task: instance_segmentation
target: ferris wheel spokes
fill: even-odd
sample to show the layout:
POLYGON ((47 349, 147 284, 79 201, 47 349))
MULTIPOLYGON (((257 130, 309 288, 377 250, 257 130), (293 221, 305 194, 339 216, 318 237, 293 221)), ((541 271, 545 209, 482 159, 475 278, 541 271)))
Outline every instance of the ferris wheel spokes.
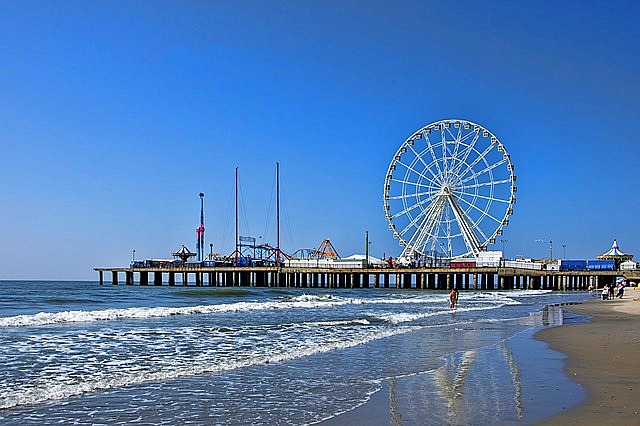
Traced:
POLYGON ((442 176, 442 169, 440 169, 439 161, 437 161, 438 157, 435 153, 430 139, 427 133, 423 130, 425 141, 430 152, 431 158, 436 159, 435 164, 438 171, 438 176, 442 176))
POLYGON ((464 177, 467 173, 472 172, 473 172, 475 166, 482 161, 486 162, 485 157, 493 150, 493 146, 489 145, 483 152, 479 154, 477 158, 474 159, 471 163, 467 164, 468 163, 461 164, 461 165, 460 169, 455 172, 459 173, 462 169, 466 164, 467 167, 465 171, 462 175, 458 176, 461 178, 464 177))
MULTIPOLYGON (((431 216, 438 207, 437 201, 432 203, 425 209, 424 209, 410 221, 400 233, 402 237, 406 233, 413 227, 420 229, 425 226, 425 222, 429 221, 431 216), (419 221, 422 221, 420 225, 416 226, 419 221)), ((438 196, 434 196, 430 198, 432 200, 438 196)), ((431 200, 425 200, 426 203, 431 200)))
POLYGON ((464 192, 460 190, 456 190, 452 192, 458 196, 458 198, 462 198, 463 195, 475 198, 478 198, 494 202, 493 201, 505 203, 509 203, 511 201, 499 198, 491 197, 490 197, 478 194, 472 194, 464 192))
POLYGON ((409 171, 411 171, 415 173, 417 175, 423 178, 433 184, 438 186, 441 184, 434 181, 423 174, 414 169, 414 168, 399 161, 397 163, 404 167, 409 171))
POLYGON ((422 220, 420 227, 417 227, 418 229, 423 226, 424 223, 429 217, 435 204, 431 204, 427 209, 422 210, 419 214, 415 216, 409 224, 401 231, 399 233, 401 237, 411 229, 418 221, 422 220))
POLYGON ((454 166, 452 169, 455 169, 455 163, 457 159, 459 161, 457 157, 460 146, 463 144, 461 136, 462 132, 462 128, 461 125, 458 129, 458 134, 455 138, 454 136, 455 142, 454 150, 452 155, 451 162, 454 166))
POLYGON ((463 216, 468 221, 466 222, 471 224, 472 229, 475 229, 480 236, 484 240, 482 241, 486 241, 489 239, 485 234, 480 226, 479 226, 485 216, 486 215, 482 214, 474 221, 468 214, 470 209, 469 207, 467 210, 462 209, 463 216))
POLYGON ((396 196, 389 196, 388 200, 397 200, 407 198, 418 197, 424 195, 428 195, 432 193, 432 191, 428 191, 428 192, 413 193, 409 193, 396 196))
POLYGON ((420 243, 419 242, 421 234, 431 220, 431 215, 434 212, 430 212, 430 214, 424 217, 421 223, 411 235, 411 237, 400 242, 401 246, 404 246, 403 253, 414 250, 415 247, 419 247, 420 243))
POLYGON ((463 185, 463 188, 476 188, 486 186, 493 186, 501 184, 510 183, 512 183, 511 179, 504 179, 506 180, 494 181, 486 182, 470 185, 463 185))
POLYGON ((484 174, 489 172, 503 164, 507 162, 504 159, 500 161, 491 165, 488 165, 486 168, 474 173, 471 175, 463 179, 460 183, 463 184, 484 174))
POLYGON ((508 225, 507 217, 512 214, 512 207, 515 202, 515 176, 510 158, 501 142, 490 132, 479 125, 468 121, 455 119, 438 121, 425 126, 415 132, 400 145, 389 166, 385 182, 384 209, 391 228, 403 247, 402 257, 410 257, 414 254, 437 257, 441 248, 445 252, 444 256, 450 258, 469 255, 476 255, 490 244, 495 244, 495 235, 502 235, 502 228, 508 225), (395 178, 394 173, 403 173, 395 178))
POLYGON ((480 153, 473 147, 469 152, 464 158, 464 159, 457 164, 453 173, 459 181, 461 179, 479 163, 484 160, 483 154, 485 156, 491 152, 491 150, 480 153), (467 159, 469 158, 469 154, 474 151, 478 153, 478 157, 474 159, 471 163, 467 163, 467 159), (465 167, 467 167, 463 174, 460 174, 465 167))
POLYGON ((416 251, 415 248, 421 248, 425 243, 426 238, 433 235, 433 231, 438 223, 438 218, 441 217, 444 206, 444 201, 440 199, 432 205, 434 208, 430 212, 422 223, 420 227, 418 227, 416 231, 409 240, 404 249, 402 255, 416 251))
POLYGON ((390 218, 394 219, 408 213, 417 207, 419 207, 433 200, 438 195, 434 195, 413 205, 409 207, 408 207, 392 216, 390 218))
POLYGON ((426 185, 421 183, 413 182, 405 180, 392 178, 390 181, 400 183, 404 185, 411 185, 424 188, 436 190, 438 189, 438 187, 426 185))
POLYGON ((429 171, 434 178, 437 178, 437 175, 433 173, 430 168, 419 153, 416 151, 414 147, 414 143, 407 143, 413 153, 416 157, 422 163, 425 168, 425 170, 429 170, 429 171))
MULTIPOLYGON (((481 213, 482 217, 486 216, 493 220, 497 223, 502 223, 502 220, 496 218, 488 213, 484 210, 481 209, 474 205, 475 204, 470 203, 462 198, 460 198, 460 200, 467 204, 472 208, 476 209, 477 211, 481 213)), ((478 220, 478 224, 479 222, 481 220, 478 220)))
POLYGON ((475 255, 477 255, 481 249, 481 244, 473 230, 465 218, 463 211, 452 196, 448 194, 447 198, 451 206, 452 211, 457 220, 460 225, 460 229, 462 233, 463 237, 468 249, 475 255))
MULTIPOLYGON (((479 132, 472 132, 466 136, 474 135, 473 140, 469 143, 464 151, 464 157, 460 159, 458 163, 454 169, 454 173, 458 173, 465 164, 468 157, 475 149, 475 145, 479 138, 479 132)), ((464 144, 466 137, 459 142, 464 144)))

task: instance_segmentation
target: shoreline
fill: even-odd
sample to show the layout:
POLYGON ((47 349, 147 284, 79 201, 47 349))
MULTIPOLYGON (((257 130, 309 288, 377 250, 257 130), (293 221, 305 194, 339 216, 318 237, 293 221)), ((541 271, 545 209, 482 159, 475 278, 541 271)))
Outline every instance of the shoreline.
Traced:
MULTIPOLYGON (((326 425, 361 424, 381 425, 396 424, 422 424, 426 422, 434 424, 467 424, 477 422, 512 424, 522 423, 533 424, 563 411, 568 407, 578 406, 586 400, 587 395, 582 385, 564 373, 566 355, 549 347, 547 343, 534 337, 541 329, 532 328, 515 334, 502 342, 468 351, 461 350, 443 357, 444 365, 433 370, 405 376, 390 377, 383 380, 378 391, 369 396, 368 400, 351 410, 326 419, 316 424, 326 425), (451 360, 465 358, 459 354, 471 355, 469 364, 465 365, 464 360, 451 371, 451 360), (437 414, 437 401, 445 403, 445 413, 437 414), (451 380, 445 381, 448 367, 451 380), (479 403, 478 398, 487 399, 486 403, 479 403), (469 405, 481 411, 468 410, 469 405), (501 397, 497 397, 493 392, 501 393, 501 397)), ((541 310, 541 314, 558 317, 566 307, 552 304, 541 310), (552 309, 558 313, 553 314, 547 310, 552 309)))
POLYGON ((627 286, 623 299, 602 301, 599 297, 601 292, 596 293, 598 297, 583 304, 567 307, 573 313, 590 317, 589 322, 585 323, 564 325, 539 331, 533 338, 547 343, 551 349, 561 352, 567 356, 564 372, 587 390, 587 399, 582 403, 543 420, 544 425, 585 424, 640 424, 640 399, 637 394, 640 389, 638 378, 638 369, 640 365, 640 336, 637 329, 640 324, 640 301, 633 300, 640 297, 640 289, 627 286))

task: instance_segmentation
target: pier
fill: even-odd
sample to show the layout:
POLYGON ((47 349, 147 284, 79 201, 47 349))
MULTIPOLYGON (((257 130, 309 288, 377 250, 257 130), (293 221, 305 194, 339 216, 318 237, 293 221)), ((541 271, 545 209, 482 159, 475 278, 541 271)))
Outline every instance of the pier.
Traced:
POLYGON ((433 290, 508 290, 521 289, 567 291, 587 290, 589 286, 600 288, 613 283, 621 276, 628 284, 640 282, 640 271, 555 271, 508 268, 369 268, 356 269, 261 267, 181 267, 165 268, 93 268, 98 272, 100 285, 105 285, 105 274, 113 286, 118 284, 148 286, 161 286, 256 287, 303 288, 387 288, 433 290))

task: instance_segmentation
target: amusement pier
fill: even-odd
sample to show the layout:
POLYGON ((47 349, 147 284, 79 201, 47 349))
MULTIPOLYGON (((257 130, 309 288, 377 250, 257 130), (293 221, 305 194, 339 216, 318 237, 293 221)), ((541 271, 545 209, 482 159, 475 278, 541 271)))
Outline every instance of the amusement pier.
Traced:
POLYGON ((180 276, 177 285, 185 285, 224 287, 280 287, 303 288, 390 288, 436 290, 449 290, 455 288, 461 290, 487 290, 538 289, 562 291, 579 290, 586 290, 590 287, 600 288, 607 284, 612 285, 620 276, 628 283, 640 283, 640 273, 636 271, 551 271, 510 268, 393 268, 332 269, 316 268, 262 267, 219 267, 215 268, 182 266, 166 268, 94 268, 99 273, 100 285, 104 284, 104 276, 106 272, 114 286, 122 282, 129 286, 137 282, 140 286, 153 285, 176 285, 176 276, 180 276))
MULTIPOLYGON (((135 256, 129 267, 96 268, 101 286, 105 283, 105 273, 112 284, 134 285, 175 286, 327 288, 387 288, 433 290, 491 290, 536 289, 563 291, 595 289, 624 282, 628 285, 640 284, 640 270, 632 255, 623 253, 615 239, 610 250, 592 259, 554 259, 552 241, 549 237, 549 257, 544 259, 523 258, 507 259, 504 253, 505 242, 503 232, 514 212, 517 192, 515 166, 504 144, 491 131, 474 122, 458 119, 448 119, 431 123, 413 132, 397 149, 386 171, 382 196, 384 214, 390 231, 401 247, 398 258, 379 259, 369 256, 369 241, 366 233, 365 253, 342 258, 327 238, 315 249, 301 249, 288 256, 280 248, 280 215, 279 166, 276 162, 276 245, 256 244, 256 238, 240 236, 238 226, 238 171, 236 167, 235 230, 235 250, 223 257, 205 250, 204 193, 200 193, 200 223, 196 230, 196 251, 192 252, 185 246, 172 254, 173 259, 151 259, 135 262, 135 256), (502 244, 502 251, 489 250, 497 244, 502 244)), ((547 239, 534 241, 546 244, 547 239)))

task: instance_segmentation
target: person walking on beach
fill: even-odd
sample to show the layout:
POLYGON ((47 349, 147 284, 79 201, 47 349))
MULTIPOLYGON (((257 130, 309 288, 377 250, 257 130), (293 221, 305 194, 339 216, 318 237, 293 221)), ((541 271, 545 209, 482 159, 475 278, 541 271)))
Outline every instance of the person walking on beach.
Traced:
POLYGON ((607 300, 609 292, 609 286, 607 285, 605 285, 603 289, 601 295, 602 293, 602 300, 607 300))
POLYGON ((456 305, 458 301, 458 292, 456 289, 452 289, 452 290, 449 296, 450 302, 450 307, 451 309, 455 308, 456 305))
POLYGON ((621 283, 618 289, 617 295, 616 296, 617 298, 621 298, 623 297, 625 284, 623 283, 621 283))

